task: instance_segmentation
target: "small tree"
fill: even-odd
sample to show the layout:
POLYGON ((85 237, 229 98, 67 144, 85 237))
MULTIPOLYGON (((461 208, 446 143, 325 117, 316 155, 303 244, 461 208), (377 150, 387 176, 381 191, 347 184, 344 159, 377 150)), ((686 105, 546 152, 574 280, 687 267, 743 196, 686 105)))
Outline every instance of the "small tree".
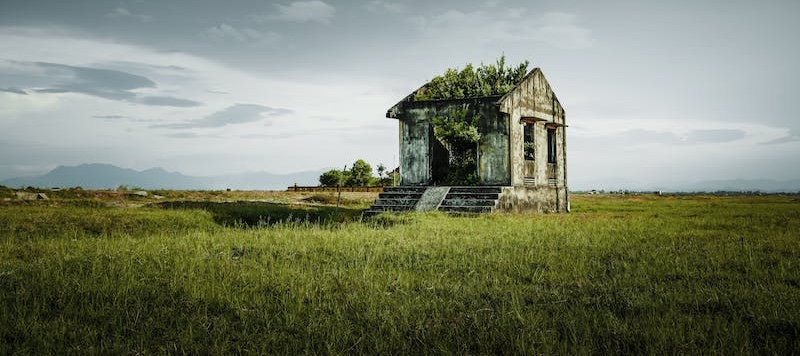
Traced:
POLYGON ((370 184, 372 176, 372 169, 371 165, 362 159, 358 159, 353 165, 350 171, 350 175, 348 185, 353 186, 367 186, 370 184))
POLYGON ((383 178, 383 174, 386 169, 385 165, 383 163, 379 163, 376 167, 378 175, 379 178, 383 178))
POLYGON ((334 187, 344 183, 344 176, 341 170, 336 169, 332 169, 325 172, 319 177, 319 181, 322 186, 330 187, 334 187))

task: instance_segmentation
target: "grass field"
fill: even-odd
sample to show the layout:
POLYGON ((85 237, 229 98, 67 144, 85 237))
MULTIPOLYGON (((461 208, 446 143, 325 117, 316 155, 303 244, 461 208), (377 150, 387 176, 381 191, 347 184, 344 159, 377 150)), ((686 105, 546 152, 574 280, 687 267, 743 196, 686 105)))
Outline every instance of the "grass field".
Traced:
POLYGON ((233 353, 290 354, 762 354, 800 354, 800 198, 796 196, 754 196, 746 197, 573 195, 571 214, 488 215, 477 217, 452 217, 436 214, 385 216, 362 222, 358 216, 374 196, 344 194, 346 206, 335 210, 330 196, 300 196, 287 193, 261 193, 245 204, 225 201, 250 198, 245 194, 162 193, 162 200, 123 198, 92 194, 50 194, 51 201, 0 205, 0 354, 229 354, 233 353))

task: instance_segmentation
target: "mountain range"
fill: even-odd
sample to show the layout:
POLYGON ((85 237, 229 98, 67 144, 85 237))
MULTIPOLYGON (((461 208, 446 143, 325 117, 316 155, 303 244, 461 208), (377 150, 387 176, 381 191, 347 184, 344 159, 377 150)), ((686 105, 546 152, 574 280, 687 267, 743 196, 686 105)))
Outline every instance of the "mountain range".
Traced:
POLYGON ((323 171, 309 171, 286 174, 276 174, 265 172, 253 172, 237 174, 214 176, 189 176, 174 172, 169 172, 161 168, 153 168, 141 171, 123 168, 108 164, 91 163, 74 166, 60 166, 43 175, 26 177, 12 178, 0 181, 1 185, 16 188, 21 188, 30 186, 43 188, 60 187, 81 187, 87 189, 111 189, 124 186, 146 189, 204 190, 213 189, 260 190, 284 190, 292 184, 318 186, 318 180, 323 171))
MULTIPOLYGON (((60 166, 43 175, 8 179, 0 181, 0 185, 16 188, 33 187, 47 188, 58 187, 81 187, 87 189, 111 189, 124 186, 146 189, 207 190, 231 189, 240 190, 284 190, 295 183, 302 186, 316 186, 320 176, 325 170, 300 172, 287 174, 276 174, 265 172, 254 172, 215 176, 189 176, 176 172, 169 172, 160 167, 140 171, 118 167, 114 165, 93 163, 74 166, 60 166)), ((800 192, 800 179, 780 181, 769 179, 746 179, 712 180, 693 182, 645 182, 627 181, 623 179, 603 180, 584 179, 574 179, 570 185, 571 190, 583 190, 602 189, 608 191, 624 190, 639 191, 692 192, 736 191, 785 192, 800 192)))

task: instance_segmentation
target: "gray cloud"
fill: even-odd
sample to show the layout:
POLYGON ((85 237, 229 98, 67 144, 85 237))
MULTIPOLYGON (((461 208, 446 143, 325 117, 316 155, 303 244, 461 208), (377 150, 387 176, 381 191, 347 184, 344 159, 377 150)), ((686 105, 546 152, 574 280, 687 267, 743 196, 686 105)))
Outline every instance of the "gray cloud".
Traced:
POLYGON ((145 96, 137 99, 135 102, 151 106, 160 106, 183 107, 195 107, 203 105, 198 102, 190 100, 184 99, 165 96, 145 96))
POLYGON ((760 143, 763 145, 768 145, 781 144, 793 142, 800 142, 800 129, 790 129, 787 135, 776 139, 760 143))
POLYGON ((152 106, 193 107, 202 105, 201 103, 185 99, 163 96, 141 96, 132 90, 156 87, 156 82, 146 77, 118 70, 74 66, 47 62, 11 62, 5 61, 11 69, 12 73, 2 73, 2 77, 17 85, 28 87, 24 88, 9 88, 2 90, 22 94, 29 92, 42 93, 76 93, 94 96, 111 100, 124 101, 152 106))
POLYGON ((0 88, 0 92, 5 92, 17 94, 22 95, 26 95, 29 94, 25 91, 21 89, 15 88, 0 88))
POLYGON ((745 132, 741 130, 727 129, 717 129, 713 130, 696 130, 688 132, 685 137, 685 142, 690 143, 720 143, 736 141, 745 137, 745 132))
POLYGON ((38 62, 35 65, 45 70, 45 75, 52 75, 57 78, 62 78, 62 83, 56 83, 53 87, 36 91, 49 93, 60 92, 71 92, 91 95, 114 100, 132 100, 136 95, 129 90, 144 88, 152 88, 156 86, 155 82, 147 78, 121 71, 83 67, 79 67, 52 63, 38 62))
POLYGON ((332 6, 322 1, 316 0, 310 1, 297 1, 287 5, 276 4, 275 6, 280 13, 277 19, 282 20, 296 22, 312 22, 329 23, 331 19, 335 15, 336 9, 332 6))
POLYGON ((280 34, 271 31, 269 32, 263 32, 250 28, 238 28, 223 22, 222 24, 208 28, 205 33, 212 39, 220 41, 234 41, 240 43, 245 43, 253 45, 267 45, 277 43, 281 38, 280 34))
POLYGON ((104 119, 109 120, 114 120, 125 119, 129 118, 127 116, 119 115, 93 115, 92 118, 104 119))
POLYGON ((607 143, 622 143, 626 145, 658 144, 667 145, 688 145, 731 142, 739 140, 745 137, 746 133, 741 130, 727 129, 693 130, 682 134, 666 131, 660 131, 640 129, 633 129, 597 138, 592 138, 587 140, 598 140, 607 143))
POLYGON ((229 125, 246 123, 258 121, 267 118, 277 117, 291 113, 291 110, 280 108, 275 108, 253 104, 236 104, 211 114, 203 118, 183 123, 156 125, 151 126, 155 128, 186 129, 199 128, 212 128, 221 127, 229 125))
POLYGON ((153 21, 153 16, 144 14, 137 14, 132 12, 126 8, 122 7, 117 7, 110 12, 105 15, 105 17, 113 19, 124 18, 130 18, 138 20, 142 22, 148 23, 153 21))
POLYGON ((367 3, 366 7, 370 12, 377 13, 383 12, 386 13, 403 13, 407 11, 407 7, 403 4, 398 2, 393 2, 381 0, 374 0, 367 3))
POLYGON ((200 137, 200 135, 195 133, 189 132, 180 132, 176 133, 171 133, 163 135, 166 137, 175 138, 185 139, 192 138, 196 138, 200 137))
POLYGON ((477 43, 484 45, 500 41, 505 42, 534 41, 548 44, 556 48, 565 49, 586 49, 592 47, 594 41, 591 36, 591 31, 577 23, 577 18, 575 14, 559 12, 548 12, 540 14, 529 14, 526 8, 509 8, 503 11, 490 11, 485 8, 471 11, 463 11, 451 9, 441 13, 418 15, 407 20, 419 31, 432 38, 442 41, 447 40, 451 45, 460 46, 477 43))

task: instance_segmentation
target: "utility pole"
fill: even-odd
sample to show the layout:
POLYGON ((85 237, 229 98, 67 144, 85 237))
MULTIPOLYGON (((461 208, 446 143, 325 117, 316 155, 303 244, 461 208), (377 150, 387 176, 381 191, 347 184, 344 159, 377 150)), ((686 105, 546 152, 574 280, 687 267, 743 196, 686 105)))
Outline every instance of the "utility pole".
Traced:
POLYGON ((341 193, 341 189, 342 181, 345 175, 346 168, 346 164, 345 164, 342 171, 337 183, 337 197, 335 213, 334 215, 338 215, 338 212, 340 203, 341 193))

